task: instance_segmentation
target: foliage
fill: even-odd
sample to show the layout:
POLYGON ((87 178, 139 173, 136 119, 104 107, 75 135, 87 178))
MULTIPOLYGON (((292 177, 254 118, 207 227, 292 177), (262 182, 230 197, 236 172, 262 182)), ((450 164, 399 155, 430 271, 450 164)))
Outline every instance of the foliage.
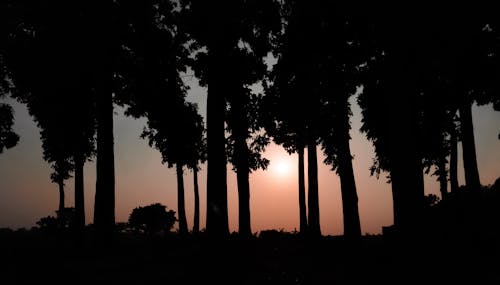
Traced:
POLYGON ((36 224, 40 230, 48 232, 54 232, 71 229, 74 227, 75 211, 74 207, 66 207, 62 212, 58 210, 56 212, 56 216, 47 216, 42 218, 36 222, 36 224))
POLYGON ((0 153, 2 153, 4 149, 11 148, 17 144, 19 140, 19 136, 12 130, 12 128, 14 121, 13 115, 13 111, 11 106, 6 104, 0 104, 0 153))
POLYGON ((177 220, 175 216, 175 211, 171 210, 166 211, 166 206, 159 203, 155 203, 147 206, 134 208, 128 219, 129 226, 136 232, 140 232, 150 234, 160 233, 161 232, 166 233, 170 231, 174 225, 177 220))

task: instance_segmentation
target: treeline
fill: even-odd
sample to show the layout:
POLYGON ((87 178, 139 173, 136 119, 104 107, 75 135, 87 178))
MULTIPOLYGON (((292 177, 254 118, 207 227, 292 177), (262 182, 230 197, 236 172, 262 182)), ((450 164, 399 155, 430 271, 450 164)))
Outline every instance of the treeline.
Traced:
MULTIPOLYGON (((345 237, 354 239, 361 236, 357 191, 350 148, 350 97, 355 95, 362 110, 362 131, 376 148, 371 174, 386 174, 392 186, 395 228, 403 232, 418 230, 422 226, 426 202, 423 177, 432 170, 440 182, 441 199, 445 200, 448 192, 457 192, 457 142, 462 143, 466 187, 471 191, 481 191, 475 148, 471 108, 473 104, 491 104, 499 111, 500 25, 493 9, 449 11, 436 6, 396 10, 374 5, 354 8, 321 1, 247 1, 159 0, 137 1, 6 1, 0 3, 0 96, 10 96, 25 104, 40 129, 44 158, 52 167, 51 180, 59 186, 61 211, 64 207, 64 182, 73 175, 75 179, 75 224, 81 229, 85 227, 83 167, 88 160, 96 159, 97 175, 93 225, 102 235, 112 232, 115 226, 115 184, 113 138, 113 105, 124 106, 128 116, 148 119, 142 137, 161 152, 163 163, 176 168, 178 189, 178 221, 181 235, 188 232, 184 205, 184 170, 192 169, 195 188, 195 219, 192 231, 199 232, 199 202, 197 172, 201 163, 208 161, 206 233, 219 239, 229 235, 227 201, 226 164, 230 162, 237 175, 239 220, 239 235, 251 238, 249 175, 253 170, 266 168, 269 162, 260 155, 271 140, 298 155, 300 232, 320 236, 317 147, 321 146, 327 164, 340 176, 345 237), (187 87, 180 76, 190 69, 208 90, 206 127, 195 104, 186 101, 187 87), (308 190, 305 185, 304 153, 308 151, 308 190), (264 60, 272 55, 277 61, 271 69, 264 60), (263 92, 255 94, 250 87, 262 83, 263 92)), ((13 119, 11 106, 1 104, 0 151, 15 145, 19 138, 12 130, 13 119)))

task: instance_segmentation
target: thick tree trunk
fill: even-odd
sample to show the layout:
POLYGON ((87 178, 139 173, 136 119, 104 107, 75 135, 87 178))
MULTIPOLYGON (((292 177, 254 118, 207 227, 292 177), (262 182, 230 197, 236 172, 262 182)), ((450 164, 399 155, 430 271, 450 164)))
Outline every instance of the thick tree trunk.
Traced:
POLYGON ((74 159, 75 163, 75 222, 75 227, 79 230, 83 230, 85 226, 85 219, 84 196, 84 163, 83 158, 79 155, 75 155, 74 159))
MULTIPOLYGON (((226 89, 225 74, 229 70, 225 68, 226 62, 225 52, 222 46, 224 46, 224 37, 221 33, 222 26, 221 23, 215 23, 212 32, 213 37, 209 45, 209 68, 208 83, 207 106, 207 205, 206 228, 207 234, 213 237, 223 238, 229 235, 227 199, 227 175, 226 162, 225 139, 225 125, 226 89)), ((214 19, 218 22, 222 19, 214 19)))
POLYGON ((198 170, 196 165, 193 169, 193 174, 194 194, 194 214, 193 229, 193 233, 198 233, 199 231, 199 195, 198 176, 198 170))
POLYGON ((319 208, 318 185, 318 179, 317 158, 316 141, 312 136, 308 141, 308 206, 308 233, 314 236, 321 236, 320 223, 319 208))
POLYGON ((352 163, 352 157, 349 144, 349 130, 346 129, 347 134, 342 135, 341 141, 339 143, 339 158, 338 173, 340 178, 343 210, 344 236, 349 239, 355 239, 361 237, 361 230, 358 206, 358 199, 352 163))
POLYGON ((460 114, 461 126, 462 141, 463 159, 465 178, 466 185, 469 190, 479 191, 480 187, 480 181, 476 154, 474 134, 473 126, 472 111, 471 112, 472 104, 469 102, 461 105, 459 109, 460 114))
POLYGON ((63 179, 59 179, 58 183, 59 195, 59 206, 58 208, 59 214, 62 214, 64 210, 65 206, 65 198, 64 185, 64 181, 63 179))
POLYGON ((459 186, 458 181, 458 153, 457 149, 458 139, 457 133, 456 131, 452 131, 450 139, 451 148, 450 159, 450 190, 453 194, 454 193, 458 190, 459 186))
POLYGON ((95 197, 94 220, 94 225, 99 232, 106 233, 111 233, 115 225, 115 182, 114 159, 113 117, 113 102, 111 86, 108 86, 105 91, 97 95, 97 150, 96 173, 97 179, 95 197))
POLYGON ((305 234, 307 231, 308 224, 307 221, 307 215, 305 187, 304 163, 304 147, 299 145, 298 150, 298 176, 299 182, 298 180, 299 200, 299 205, 300 227, 300 233, 305 234))
POLYGON ((177 181, 178 195, 178 214, 179 230, 179 234, 182 235, 186 235, 188 232, 187 221, 185 211, 185 197, 184 188, 183 173, 183 169, 182 165, 177 163, 176 166, 177 181))
POLYGON ((423 169, 421 159, 414 148, 408 148, 406 154, 399 153, 396 158, 391 160, 392 169, 391 170, 391 180, 393 193, 394 209, 394 222, 398 229, 406 233, 411 233, 416 232, 420 228, 423 214, 424 196, 423 169))

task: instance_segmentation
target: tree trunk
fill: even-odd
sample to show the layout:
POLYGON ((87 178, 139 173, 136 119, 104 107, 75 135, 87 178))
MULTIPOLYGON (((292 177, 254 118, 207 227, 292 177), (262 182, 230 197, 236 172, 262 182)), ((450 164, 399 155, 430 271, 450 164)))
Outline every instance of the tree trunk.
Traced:
POLYGON ((300 227, 300 233, 304 235, 307 231, 308 223, 307 224, 306 201, 305 188, 304 165, 304 147, 299 145, 298 150, 298 175, 299 183, 298 187, 299 191, 299 205, 300 227))
POLYGON ((64 185, 64 181, 63 179, 59 179, 58 183, 59 195, 59 206, 58 208, 59 214, 62 214, 64 210, 65 206, 65 200, 64 185))
MULTIPOLYGON (((207 100, 207 205, 206 228, 207 234, 214 237, 222 238, 229 235, 227 199, 227 176, 226 161, 225 138, 225 108, 226 106, 225 73, 229 70, 225 68, 226 62, 225 52, 221 46, 224 46, 224 36, 221 32, 223 25, 215 23, 212 32, 212 37, 209 48, 209 66, 207 100)), ((218 23, 222 19, 213 19, 218 23)))
POLYGON ((308 233, 314 236, 321 236, 320 223, 319 208, 318 185, 318 180, 317 157, 316 142, 315 138, 311 136, 308 141, 308 206, 308 233))
POLYGON ((459 109, 460 114, 461 126, 462 141, 463 159, 465 178, 466 185, 469 190, 479 191, 480 187, 480 181, 476 154, 474 134, 473 126, 472 111, 471 112, 472 104, 468 102, 461 105, 459 109))
POLYGON ((105 91, 97 95, 97 150, 96 173, 97 179, 95 197, 94 220, 94 225, 99 232, 106 233, 112 233, 115 223, 115 183, 114 160, 113 115, 113 102, 111 86, 108 86, 105 91))
POLYGON ((420 227, 422 219, 424 200, 424 194, 423 171, 421 159, 414 147, 408 144, 406 154, 398 153, 391 161, 391 180, 393 192, 394 210, 394 216, 395 224, 399 230, 410 234, 417 231, 420 227))
POLYGON ((345 129, 343 134, 339 143, 339 158, 338 173, 340 178, 342 199, 344 230, 344 236, 349 239, 356 239, 361 237, 361 230, 358 206, 358 199, 352 162, 352 157, 349 144, 349 129, 345 129))
POLYGON ((237 154, 235 154, 237 160, 236 165, 238 192, 239 220, 239 232, 240 236, 247 238, 252 237, 250 218, 250 196, 249 173, 249 165, 248 148, 245 140, 243 136, 237 136, 236 140, 236 150, 237 154))
POLYGON ((448 183, 446 167, 446 159, 443 152, 443 154, 439 156, 438 164, 438 168, 439 182, 440 186, 441 200, 447 199, 446 198, 448 190, 447 187, 448 183))
POLYGON ((75 167, 75 222, 75 226, 77 230, 83 230, 85 226, 85 219, 84 196, 84 161, 80 155, 74 155, 75 167))
POLYGON ((198 170, 196 165, 193 169, 193 173, 194 193, 194 216, 193 229, 193 233, 198 233, 199 231, 199 196, 198 177, 198 170))
POLYGON ((182 235, 186 235, 188 232, 187 222, 186 218, 185 209, 185 199, 183 175, 183 168, 181 164, 177 163, 176 166, 177 181, 178 195, 178 210, 179 234, 182 235))
POLYGON ((451 132, 450 142, 451 146, 450 161, 450 189, 452 193, 454 193, 458 190, 459 186, 458 181, 458 173, 457 175, 458 169, 458 153, 457 149, 458 139, 457 133, 455 130, 451 132))

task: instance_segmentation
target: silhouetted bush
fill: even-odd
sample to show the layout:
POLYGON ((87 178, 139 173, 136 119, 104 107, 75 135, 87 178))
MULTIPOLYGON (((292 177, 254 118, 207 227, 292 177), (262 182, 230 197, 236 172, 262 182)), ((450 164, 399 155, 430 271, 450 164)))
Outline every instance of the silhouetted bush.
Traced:
POLYGON ((150 234, 161 233, 161 232, 165 233, 170 231, 174 225, 177 220, 175 216, 175 211, 171 210, 166 211, 166 206, 159 203, 155 203, 144 207, 138 207, 133 210, 129 217, 128 223, 131 228, 134 232, 140 232, 150 234))
POLYGON ((64 230, 72 229, 74 225, 75 211, 74 207, 68 207, 63 209, 63 211, 56 210, 56 216, 47 216, 42 218, 35 223, 40 230, 48 232, 54 232, 64 230))
POLYGON ((53 216, 45 216, 47 217, 43 217, 38 221, 36 223, 40 230, 50 232, 54 232, 58 230, 59 228, 59 223, 57 218, 53 216))

